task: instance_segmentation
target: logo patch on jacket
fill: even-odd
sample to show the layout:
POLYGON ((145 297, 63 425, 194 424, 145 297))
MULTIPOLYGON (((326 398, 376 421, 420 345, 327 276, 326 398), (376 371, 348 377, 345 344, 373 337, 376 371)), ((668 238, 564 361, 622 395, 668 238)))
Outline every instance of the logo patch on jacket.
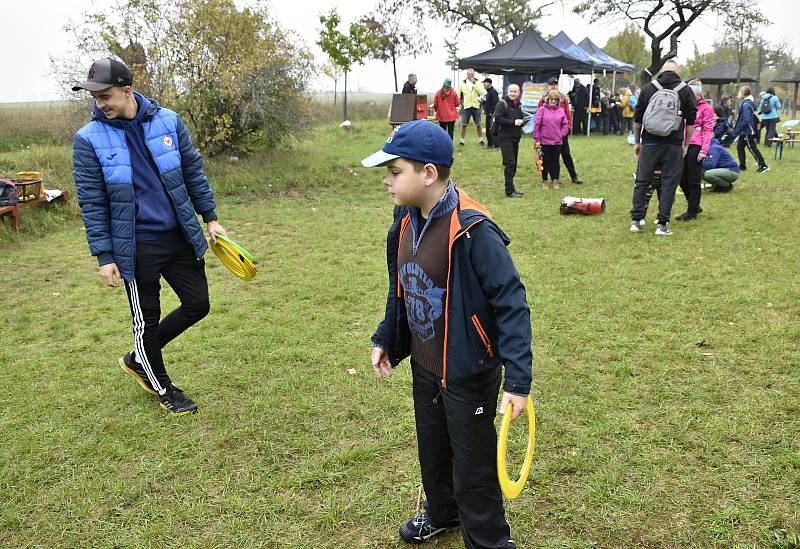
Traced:
POLYGON ((168 135, 163 138, 163 144, 167 147, 172 147, 173 145, 173 141, 172 137, 168 135))
POLYGON ((435 336, 434 322, 443 314, 443 297, 446 291, 444 288, 435 288, 433 282, 420 266, 412 261, 403 265, 400 271, 400 280, 404 290, 409 326, 422 342, 427 342, 435 336))

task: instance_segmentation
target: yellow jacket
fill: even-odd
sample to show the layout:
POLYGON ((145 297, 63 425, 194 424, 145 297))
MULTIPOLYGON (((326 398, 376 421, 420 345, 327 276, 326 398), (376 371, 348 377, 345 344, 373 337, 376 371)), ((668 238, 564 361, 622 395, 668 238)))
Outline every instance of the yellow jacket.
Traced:
POLYGON ((483 87, 479 80, 475 79, 474 84, 471 91, 465 80, 460 83, 459 91, 462 102, 462 109, 477 108, 481 106, 479 98, 484 91, 483 87))
POLYGON ((631 94, 626 93, 621 101, 622 116, 626 118, 633 118, 635 114, 635 110, 630 107, 629 98, 631 94))

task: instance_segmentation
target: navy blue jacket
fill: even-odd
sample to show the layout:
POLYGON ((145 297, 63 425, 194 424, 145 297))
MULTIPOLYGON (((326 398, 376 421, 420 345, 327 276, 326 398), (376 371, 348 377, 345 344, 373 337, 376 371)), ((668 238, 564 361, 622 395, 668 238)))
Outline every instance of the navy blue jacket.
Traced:
MULTIPOLYGON (((142 122, 151 102, 146 98, 135 92, 134 93, 139 109, 135 118, 131 120, 119 119, 108 120, 109 124, 124 130, 130 156, 136 213, 136 240, 149 240, 163 237, 165 233, 175 229, 177 225, 176 215, 163 183, 158 174, 158 169, 145 143, 142 122)), ((95 117, 104 119, 106 115, 95 106, 94 111, 95 117)))
POLYGON ((755 115, 755 104, 753 100, 748 97, 739 104, 739 113, 733 132, 733 136, 739 136, 754 135, 756 126, 755 115))
MULTIPOLYGON (((136 261, 136 207, 131 160, 124 130, 114 126, 104 117, 93 116, 92 120, 78 131, 74 139, 74 178, 91 254, 97 257, 100 265, 116 262, 123 279, 133 281, 136 261)), ((202 168, 202 160, 179 116, 169 109, 161 108, 155 100, 151 100, 141 122, 145 141, 173 207, 180 229, 194 250, 197 258, 202 258, 208 245, 195 213, 201 214, 205 223, 216 218, 213 194, 202 168)))
POLYGON ((703 165, 704 169, 708 170, 718 168, 723 168, 728 169, 736 173, 740 173, 740 169, 738 164, 728 152, 720 143, 718 139, 713 139, 703 165))
MULTIPOLYGON (((492 220, 484 207, 468 197, 462 190, 458 190, 460 202, 450 215, 450 257, 445 307, 444 364, 443 387, 447 386, 448 380, 469 377, 505 364, 505 391, 519 395, 528 395, 531 389, 532 373, 531 331, 530 312, 524 287, 507 249, 510 240, 492 220)), ((389 289, 384 317, 372 338, 373 344, 386 350, 393 368, 410 355, 411 337, 397 268, 398 252, 403 232, 408 228, 411 216, 409 208, 395 207, 394 220, 387 237, 387 261, 389 277, 389 289)))

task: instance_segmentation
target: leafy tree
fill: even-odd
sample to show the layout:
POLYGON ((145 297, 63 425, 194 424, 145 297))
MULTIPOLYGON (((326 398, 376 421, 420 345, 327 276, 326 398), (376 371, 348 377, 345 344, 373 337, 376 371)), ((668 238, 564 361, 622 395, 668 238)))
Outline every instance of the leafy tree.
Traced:
POLYGON ((649 65, 649 58, 645 46, 645 37, 641 34, 633 23, 627 23, 623 31, 609 38, 603 49, 613 57, 634 65, 638 69, 643 69, 649 65))
POLYGON ((66 30, 75 37, 75 57, 63 64, 60 59, 52 59, 54 71, 62 82, 73 82, 85 78, 85 63, 77 63, 76 59, 95 59, 110 55, 117 56, 128 64, 134 74, 135 88, 181 113, 185 118, 199 147, 207 153, 214 154, 260 145, 272 147, 301 132, 310 124, 310 107, 303 94, 313 70, 311 54, 294 44, 291 36, 281 31, 270 18, 264 5, 239 9, 233 0, 181 0, 167 5, 154 0, 124 0, 109 10, 84 15, 84 23, 67 25, 66 30))
POLYGON ((581 14, 589 13, 593 21, 608 19, 626 19, 636 24, 650 40, 650 63, 640 74, 641 83, 647 83, 661 68, 666 61, 677 56, 680 37, 694 22, 706 12, 720 8, 724 0, 630 0, 623 2, 598 2, 594 0, 581 0, 574 8, 575 12, 581 14), (665 49, 665 42, 669 43, 665 49))
POLYGON ((363 64, 366 58, 375 54, 379 46, 375 34, 364 24, 357 22, 352 22, 347 35, 338 30, 341 19, 334 8, 326 15, 320 15, 319 19, 322 27, 317 43, 335 65, 341 69, 344 74, 343 120, 347 120, 348 115, 347 88, 347 75, 355 64, 363 64))
POLYGON ((391 60, 393 69, 395 93, 398 91, 397 66, 397 58, 408 56, 415 57, 421 54, 430 52, 430 44, 425 33, 423 20, 420 13, 414 10, 406 0, 382 0, 373 13, 362 18, 361 23, 367 27, 376 37, 378 47, 372 57, 385 61, 391 60))
POLYGON ((321 70, 324 75, 333 80, 334 84, 334 106, 337 102, 337 86, 338 82, 342 75, 339 68, 331 62, 330 62, 322 66, 321 70))
POLYGON ((548 1, 535 8, 531 7, 530 2, 513 0, 415 0, 415 7, 418 11, 432 18, 444 21, 448 26, 457 28, 470 27, 481 29, 487 32, 490 36, 491 46, 497 46, 522 33, 529 27, 536 28, 536 22, 542 17, 544 9, 558 2, 559 0, 548 1))
POLYGON ((726 19, 726 27, 723 40, 733 51, 735 61, 734 65, 737 69, 737 87, 739 87, 741 75, 746 61, 752 51, 756 39, 760 37, 760 30, 771 22, 756 9, 750 9, 751 4, 743 0, 730 0, 727 9, 729 10, 726 19))

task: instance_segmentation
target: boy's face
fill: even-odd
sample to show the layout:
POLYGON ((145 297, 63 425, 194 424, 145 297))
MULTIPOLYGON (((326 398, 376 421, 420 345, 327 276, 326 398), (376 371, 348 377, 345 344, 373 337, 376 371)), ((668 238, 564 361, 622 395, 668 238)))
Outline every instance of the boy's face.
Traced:
POLYGON ((426 178, 427 170, 416 172, 414 163, 406 159, 398 158, 389 162, 386 166, 387 171, 384 181, 390 196, 396 205, 401 206, 420 206, 424 201, 426 186, 426 178))
POLYGON ((120 117, 126 110, 130 96, 132 92, 130 87, 124 87, 112 86, 108 88, 97 92, 90 92, 94 98, 98 108, 105 114, 108 119, 114 119, 120 117))

